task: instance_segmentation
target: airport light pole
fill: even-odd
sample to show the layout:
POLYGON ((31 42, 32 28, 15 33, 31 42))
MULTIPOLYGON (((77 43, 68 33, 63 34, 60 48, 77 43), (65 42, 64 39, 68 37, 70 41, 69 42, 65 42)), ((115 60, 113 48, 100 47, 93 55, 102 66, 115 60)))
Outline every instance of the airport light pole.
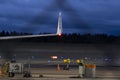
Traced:
POLYGON ((30 57, 28 57, 28 63, 27 61, 28 67, 27 72, 26 70, 23 76, 24 77, 31 77, 30 68, 30 57))
POLYGON ((30 57, 28 57, 28 71, 30 74, 30 67, 31 69, 30 61, 30 57))

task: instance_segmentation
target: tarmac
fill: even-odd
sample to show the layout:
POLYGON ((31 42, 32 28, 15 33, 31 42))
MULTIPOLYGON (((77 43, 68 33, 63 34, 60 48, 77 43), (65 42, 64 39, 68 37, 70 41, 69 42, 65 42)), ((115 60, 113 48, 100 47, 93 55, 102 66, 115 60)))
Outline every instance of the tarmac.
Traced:
POLYGON ((44 68, 42 67, 40 68, 30 68, 30 70, 32 77, 28 78, 24 78, 23 75, 24 74, 15 74, 15 77, 11 78, 7 77, 0 78, 0 80, 120 80, 120 68, 118 67, 109 68, 101 67, 97 67, 96 72, 96 76, 93 78, 88 77, 84 77, 82 78, 78 77, 78 69, 75 67, 71 67, 70 70, 63 70, 62 67, 60 71, 59 71, 55 68, 57 67, 49 67, 51 68, 44 67, 44 68))
POLYGON ((115 78, 111 77, 113 78, 109 77, 111 78, 106 77, 102 77, 92 78, 80 78, 76 77, 76 78, 62 77, 61 76, 55 77, 53 74, 53 77, 49 77, 37 78, 2 78, 4 79, 0 78, 0 80, 120 80, 120 78, 115 78))
MULTIPOLYGON (((29 63, 27 62, 34 63, 34 65, 31 65, 30 71, 32 75, 36 76, 43 75, 43 77, 37 77, 23 78, 23 74, 15 74, 15 77, 11 78, 7 77, 0 78, 0 80, 120 80, 120 57, 119 59, 120 53, 120 45, 112 44, 105 44, 107 45, 101 44, 63 44, 55 44, 35 43, 28 44, 20 43, 8 43, 4 42, 6 43, 1 43, 0 48, 0 53, 1 57, 0 61, 1 65, 3 62, 3 58, 15 57, 15 58, 18 62, 29 63), (55 64, 59 62, 54 62, 54 64, 51 62, 52 63, 48 63, 48 60, 50 60, 51 55, 57 55, 60 57, 70 57, 70 58, 75 60, 76 59, 83 58, 87 56, 88 58, 87 62, 88 61, 97 65, 103 65, 107 66, 111 65, 111 63, 116 66, 119 66, 117 67, 97 67, 96 70, 96 77, 94 78, 86 78, 88 77, 80 78, 78 76, 78 67, 76 67, 70 66, 70 70, 63 70, 60 62, 60 66, 61 70, 59 71, 57 71, 57 68, 55 64), (111 61, 106 61, 105 62, 104 57, 108 56, 113 57, 113 60, 111 61), (34 55, 33 59, 29 60, 29 56, 30 57, 34 55), (54 66, 49 65, 49 64, 53 64, 54 66), (19 59, 22 60, 24 61, 19 61, 19 59), (41 60, 44 59, 45 59, 45 61, 41 60), (35 64, 39 64, 40 65, 35 65, 35 64)), ((26 71, 27 69, 27 64, 26 66, 26 71)))

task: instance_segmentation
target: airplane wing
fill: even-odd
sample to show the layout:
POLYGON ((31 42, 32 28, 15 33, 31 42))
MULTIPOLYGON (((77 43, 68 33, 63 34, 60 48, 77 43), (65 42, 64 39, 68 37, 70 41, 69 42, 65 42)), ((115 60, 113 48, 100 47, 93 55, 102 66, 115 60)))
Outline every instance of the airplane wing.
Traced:
POLYGON ((18 36, 10 36, 0 37, 0 40, 5 40, 12 39, 25 38, 27 38, 37 37, 48 36, 55 36, 59 34, 44 34, 40 35, 30 35, 18 36))
POLYGON ((13 39, 26 38, 38 37, 49 36, 61 36, 62 32, 62 15, 60 11, 59 13, 58 22, 57 33, 53 34, 47 34, 33 35, 29 35, 15 36, 10 36, 0 37, 0 40, 4 40, 13 39))

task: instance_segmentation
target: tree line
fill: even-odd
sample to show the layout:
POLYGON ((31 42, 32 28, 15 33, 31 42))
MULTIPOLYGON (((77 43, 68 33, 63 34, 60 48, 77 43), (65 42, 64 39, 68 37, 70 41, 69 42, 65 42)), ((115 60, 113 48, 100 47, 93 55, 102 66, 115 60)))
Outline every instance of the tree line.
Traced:
MULTIPOLYGON (((40 37, 32 38, 18 39, 20 40, 16 39, 17 41, 28 42, 41 42, 45 43, 49 42, 47 43, 51 42, 54 43, 52 42, 57 43, 59 43, 57 42, 62 43, 99 43, 97 44, 102 43, 113 43, 120 44, 120 36, 109 35, 105 34, 87 34, 73 33, 69 34, 71 33, 67 34, 63 34, 62 36, 54 36, 40 37)), ((32 35, 32 33, 26 33, 13 31, 11 32, 5 31, 1 31, 0 34, 0 36, 12 36, 27 35, 32 35)), ((39 33, 42 34, 47 34, 45 33, 39 33)))

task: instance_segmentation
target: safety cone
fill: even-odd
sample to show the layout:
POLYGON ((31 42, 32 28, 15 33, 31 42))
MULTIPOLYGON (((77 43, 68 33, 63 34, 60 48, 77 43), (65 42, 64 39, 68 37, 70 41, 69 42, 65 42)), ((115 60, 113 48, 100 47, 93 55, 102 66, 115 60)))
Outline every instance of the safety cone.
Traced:
POLYGON ((57 67, 57 71, 60 71, 60 65, 58 63, 57 67))

